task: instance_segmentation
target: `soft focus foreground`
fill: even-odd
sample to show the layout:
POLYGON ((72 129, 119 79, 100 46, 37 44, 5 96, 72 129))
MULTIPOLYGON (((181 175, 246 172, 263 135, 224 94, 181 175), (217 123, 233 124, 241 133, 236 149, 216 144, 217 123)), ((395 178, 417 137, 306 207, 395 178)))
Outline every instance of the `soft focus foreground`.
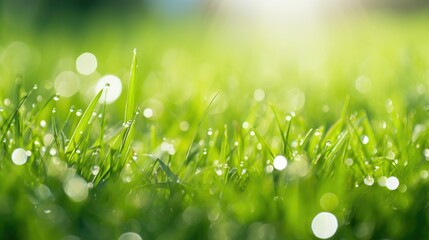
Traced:
MULTIPOLYGON (((382 239, 429 239, 428 227, 429 133, 428 123, 429 45, 427 41, 428 12, 350 10, 358 5, 327 7, 309 0, 283 6, 278 0, 263 6, 252 0, 245 9, 240 1, 224 2, 195 12, 191 0, 187 8, 168 8, 169 4, 147 4, 142 17, 134 10, 121 8, 116 11, 130 11, 129 15, 120 19, 115 11, 81 12, 80 18, 62 8, 63 17, 30 11, 26 18, 13 17, 13 11, 2 16, 0 40, 0 182, 0 239, 307 239, 311 238, 382 239), (137 67, 133 63, 133 48, 137 48, 137 67), (284 15, 282 9, 295 10, 284 15)), ((17 6, 2 4, 3 12, 17 6)))

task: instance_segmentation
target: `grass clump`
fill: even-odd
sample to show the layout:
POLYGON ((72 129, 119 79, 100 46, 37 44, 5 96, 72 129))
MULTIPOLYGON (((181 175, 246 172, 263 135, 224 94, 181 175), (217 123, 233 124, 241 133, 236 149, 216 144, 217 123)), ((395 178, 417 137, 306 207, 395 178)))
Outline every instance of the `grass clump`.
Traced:
MULTIPOLYGON (((231 50, 229 58, 221 55, 218 50, 226 46, 213 42, 205 43, 206 49, 192 55, 188 52, 196 46, 182 41, 182 48, 170 49, 160 43, 157 49, 165 55, 146 53, 139 60, 146 68, 137 68, 137 52, 132 56, 131 71, 120 69, 114 72, 128 80, 126 95, 109 105, 102 97, 112 89, 108 86, 97 92, 89 94, 83 90, 78 95, 68 98, 55 95, 47 82, 37 81, 37 87, 26 75, 12 88, 13 94, 0 96, 0 239, 123 239, 129 237, 148 239, 307 239, 324 237, 355 239, 424 239, 429 237, 425 230, 429 223, 427 215, 429 167, 429 115, 426 110, 428 82, 421 75, 425 70, 429 60, 423 53, 425 44, 416 41, 415 49, 393 52, 404 40, 404 33, 389 44, 374 42, 379 48, 375 54, 365 43, 371 39, 371 34, 362 34, 362 48, 350 48, 354 42, 349 39, 335 39, 343 44, 328 43, 324 50, 328 51, 320 67, 317 60, 302 63, 296 68, 290 67, 293 57, 286 57, 265 45, 261 45, 248 56, 243 56, 239 49, 231 50), (284 68, 266 68, 274 62, 283 63, 284 68), (214 63, 199 64, 202 57, 206 57, 214 63), (369 55, 366 64, 360 62, 365 53, 369 55), (298 67, 318 71, 297 71, 298 67), (382 66, 387 66, 390 71, 380 72, 382 66), (270 57, 261 59, 271 49, 270 57), (252 77, 265 82, 251 81, 252 77), (327 81, 316 82, 316 77, 327 81)), ((79 76, 90 90, 97 73, 93 76, 79 76)), ((153 36, 147 44, 154 44, 164 36, 153 36)), ((422 26, 406 30, 413 37, 422 26)), ((10 77, 13 73, 5 68, 1 78, 10 77)))

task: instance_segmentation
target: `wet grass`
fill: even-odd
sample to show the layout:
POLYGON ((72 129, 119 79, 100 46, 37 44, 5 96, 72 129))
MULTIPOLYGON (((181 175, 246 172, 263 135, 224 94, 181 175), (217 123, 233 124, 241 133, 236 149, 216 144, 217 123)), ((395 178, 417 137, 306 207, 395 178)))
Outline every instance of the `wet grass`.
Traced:
POLYGON ((74 60, 85 48, 78 46, 70 47, 66 40, 61 46, 65 53, 60 56, 31 37, 23 37, 29 43, 11 42, 0 46, 2 91, 0 95, 0 239, 99 239, 153 239, 309 239, 321 236, 317 229, 334 232, 333 238, 360 239, 427 239, 429 219, 427 213, 429 169, 428 82, 429 48, 421 36, 425 28, 419 19, 405 19, 399 30, 397 21, 376 19, 372 22, 354 22, 354 32, 344 36, 341 26, 329 33, 327 39, 301 43, 268 41, 268 43, 245 41, 238 47, 229 35, 213 30, 199 47, 194 39, 174 34, 175 43, 165 42, 163 29, 146 29, 134 36, 143 42, 138 53, 120 47, 107 49, 98 41, 88 40, 84 41, 99 60, 98 72, 88 76, 79 75, 80 83, 79 93, 69 98, 55 95, 53 84, 57 75, 64 70, 74 71, 74 60), (118 101, 106 105, 102 93, 110 87, 95 93, 93 87, 100 76, 111 73, 120 76, 124 88, 118 101), (339 227, 324 217, 325 227, 314 217, 323 212, 332 213, 339 227))

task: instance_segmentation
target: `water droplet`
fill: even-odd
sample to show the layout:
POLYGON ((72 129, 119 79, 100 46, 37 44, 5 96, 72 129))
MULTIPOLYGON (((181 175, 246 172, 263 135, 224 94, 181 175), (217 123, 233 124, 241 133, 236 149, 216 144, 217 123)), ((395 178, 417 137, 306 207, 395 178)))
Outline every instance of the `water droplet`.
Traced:
POLYGON ((51 156, 55 156, 57 153, 57 149, 55 148, 51 148, 49 152, 49 153, 51 156))
POLYGON ((14 150, 11 157, 14 164, 18 165, 22 165, 26 163, 28 157, 25 149, 21 148, 18 148, 14 150))
POLYGON ((100 98, 100 102, 104 102, 105 100, 106 104, 108 104, 112 103, 118 99, 121 94, 122 90, 122 83, 120 79, 117 76, 113 75, 106 75, 102 77, 101 77, 95 87, 95 93, 96 95, 99 91, 103 90, 102 96, 100 98), (111 86, 107 89, 104 89, 107 85, 108 84, 111 86))
POLYGON ((52 111, 52 113, 56 113, 56 108, 53 108, 52 111))
POLYGON ((322 239, 326 239, 331 237, 336 233, 338 226, 338 222, 336 218, 332 213, 326 212, 322 212, 318 214, 317 214, 312 221, 311 226, 312 231, 314 235, 318 238, 322 239))
POLYGON ((79 108, 76 112, 76 116, 79 117, 82 115, 82 110, 80 109, 79 108))
POLYGON ((60 96, 57 92, 56 94, 53 98, 54 101, 58 101, 60 98, 60 96))
POLYGON ((209 127, 207 134, 207 135, 211 136, 213 133, 212 129, 210 128, 209 127))
POLYGON ((287 166, 287 160, 284 156, 280 155, 279 155, 274 158, 273 163, 274 168, 280 171, 285 169, 287 166))
POLYGON ((361 140, 364 145, 368 144, 369 142, 369 137, 365 135, 361 137, 363 138, 361 140))
POLYGON ((33 89, 36 90, 38 89, 38 85, 36 84, 34 84, 33 89))
POLYGON ((47 124, 45 120, 41 120, 40 123, 40 127, 45 128, 47 124))
POLYGON ((364 179, 364 183, 368 186, 372 186, 373 185, 375 181, 373 177, 368 175, 368 177, 367 175, 364 179))
POLYGON ((100 167, 97 165, 95 165, 91 167, 91 173, 94 175, 98 175, 99 171, 100 171, 100 167))

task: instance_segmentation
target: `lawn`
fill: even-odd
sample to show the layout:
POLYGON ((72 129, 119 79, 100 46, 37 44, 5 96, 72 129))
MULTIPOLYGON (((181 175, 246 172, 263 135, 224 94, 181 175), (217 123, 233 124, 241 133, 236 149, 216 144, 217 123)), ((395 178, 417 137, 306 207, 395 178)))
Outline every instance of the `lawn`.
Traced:
POLYGON ((22 20, 12 23, 3 19, 0 32, 0 239, 118 239, 123 240, 160 239, 429 239, 429 213, 429 47, 427 26, 428 12, 409 14, 370 12, 304 30, 290 27, 290 34, 268 34, 266 29, 247 29, 239 25, 151 18, 137 21, 117 21, 104 16, 85 21, 33 25, 22 20))

